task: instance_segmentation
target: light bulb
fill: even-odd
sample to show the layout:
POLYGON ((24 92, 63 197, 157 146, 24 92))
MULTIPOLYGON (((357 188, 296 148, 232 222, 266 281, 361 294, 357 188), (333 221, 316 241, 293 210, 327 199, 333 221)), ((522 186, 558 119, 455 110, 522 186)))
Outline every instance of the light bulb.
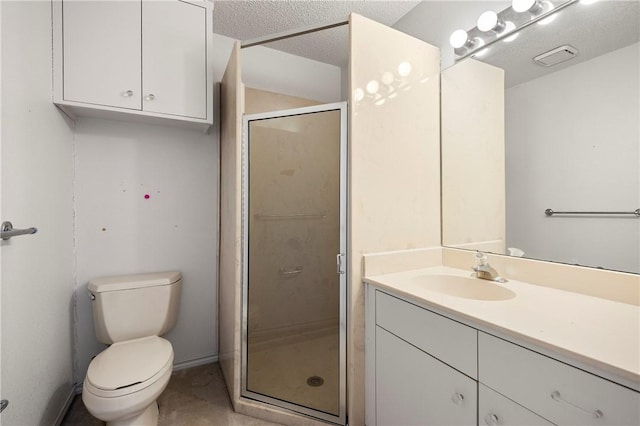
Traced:
POLYGON ((486 32, 494 30, 494 31, 499 32, 503 30, 505 26, 504 22, 500 20, 496 12, 492 11, 486 11, 480 15, 477 22, 477 26, 480 31, 486 32))
POLYGON ((528 11, 534 13, 540 10, 541 6, 537 0, 512 0, 512 7, 514 11, 519 13, 528 11))
POLYGON ((400 63, 398 66, 398 74, 403 77, 407 77, 411 72, 412 68, 410 63, 405 61, 405 62, 400 63))
POLYGON ((466 31, 461 29, 454 31, 450 37, 450 45, 455 48, 460 48, 466 45, 468 41, 468 35, 466 31))
POLYGON ((372 80, 368 82, 366 86, 366 91, 371 94, 374 94, 378 92, 379 88, 379 84, 376 80, 372 80))

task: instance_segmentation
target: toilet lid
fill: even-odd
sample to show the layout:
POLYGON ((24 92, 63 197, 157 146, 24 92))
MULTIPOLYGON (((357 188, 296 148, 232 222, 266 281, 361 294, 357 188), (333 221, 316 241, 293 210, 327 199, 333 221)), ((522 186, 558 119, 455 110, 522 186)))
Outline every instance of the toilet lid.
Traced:
POLYGON ((153 336, 115 343, 93 359, 89 366, 86 379, 95 387, 104 390, 115 390, 124 388, 144 382, 150 379, 159 372, 169 363, 173 363, 173 350, 170 342, 157 336, 153 336))

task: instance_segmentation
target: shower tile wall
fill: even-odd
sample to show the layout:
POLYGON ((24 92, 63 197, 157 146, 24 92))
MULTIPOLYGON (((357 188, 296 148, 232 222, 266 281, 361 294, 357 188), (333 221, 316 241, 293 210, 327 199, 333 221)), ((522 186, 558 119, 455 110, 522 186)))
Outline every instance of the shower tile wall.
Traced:
POLYGON ((349 425, 364 425, 364 294, 361 275, 363 254, 440 246, 440 190, 439 83, 440 61, 439 49, 413 37, 358 15, 352 15, 351 36, 349 140, 350 148, 349 168, 350 264, 349 276, 348 375, 349 425), (373 80, 381 82, 378 93, 371 95, 366 91, 367 85, 373 80), (359 89, 365 95, 361 98, 355 96, 359 89))

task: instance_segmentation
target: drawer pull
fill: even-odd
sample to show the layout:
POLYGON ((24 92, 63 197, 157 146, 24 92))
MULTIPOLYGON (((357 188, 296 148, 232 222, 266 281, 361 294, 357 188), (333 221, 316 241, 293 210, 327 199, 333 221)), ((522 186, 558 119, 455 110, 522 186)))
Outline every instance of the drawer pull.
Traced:
POLYGON ((462 405, 464 401, 464 395, 463 395, 459 393, 454 393, 452 397, 452 402, 457 405, 462 405))
POLYGON ((499 425, 500 424, 500 420, 498 416, 497 415, 493 413, 489 413, 484 418, 486 425, 491 426, 499 425))
POLYGON ((603 417, 603 413, 598 408, 594 411, 590 411, 574 404, 568 401, 562 397, 559 391, 553 391, 550 396, 554 401, 568 405, 590 416, 595 419, 603 417))

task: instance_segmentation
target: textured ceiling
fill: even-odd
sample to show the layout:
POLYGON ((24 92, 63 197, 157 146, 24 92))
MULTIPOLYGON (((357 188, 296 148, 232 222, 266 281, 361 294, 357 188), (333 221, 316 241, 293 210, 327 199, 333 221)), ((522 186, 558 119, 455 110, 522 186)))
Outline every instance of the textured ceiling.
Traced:
MULTIPOLYGON (((370 0, 342 1, 332 0, 312 1, 298 0, 214 0, 214 15, 213 32, 243 41, 304 27, 346 20, 351 12, 356 13, 390 26, 394 24, 420 2, 418 1, 392 1, 370 0)), ((348 27, 341 27, 267 44, 265 46, 333 65, 344 66, 348 61, 348 27)))
POLYGON ((640 38, 640 2, 636 0, 624 1, 600 1, 590 5, 585 5, 578 2, 560 11, 554 21, 544 26, 537 24, 524 29, 513 42, 500 42, 490 47, 487 53, 476 59, 505 69, 506 86, 510 87, 531 80, 638 42, 640 38), (538 65, 533 61, 534 57, 565 44, 576 47, 580 54, 575 58, 554 66, 546 67, 538 65))

